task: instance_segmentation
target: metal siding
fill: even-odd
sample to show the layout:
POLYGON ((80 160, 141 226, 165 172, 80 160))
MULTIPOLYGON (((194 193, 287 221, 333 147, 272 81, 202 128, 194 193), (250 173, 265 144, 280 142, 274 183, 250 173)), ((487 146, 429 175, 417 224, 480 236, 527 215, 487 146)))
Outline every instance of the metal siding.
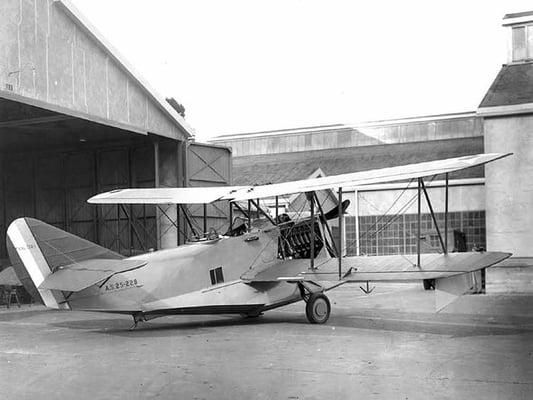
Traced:
POLYGON ((32 1, 2 0, 0 4, 2 23, 0 30, 0 51, 4 73, 0 74, 0 86, 3 90, 9 83, 13 93, 60 107, 64 107, 68 114, 83 115, 92 119, 104 118, 103 122, 110 125, 125 124, 133 131, 148 132, 175 139, 182 139, 188 136, 185 122, 173 118, 169 113, 166 102, 155 97, 154 93, 102 42, 101 37, 79 21, 69 8, 59 1, 37 0, 32 1))
MULTIPOLYGON (((147 205, 133 205, 128 207, 128 211, 136 226, 137 232, 131 231, 132 248, 137 251, 157 248, 156 206, 147 205)), ((131 160, 131 187, 136 187, 140 188, 147 187, 155 187, 155 159, 154 150, 152 146, 133 147, 130 154, 131 160)))
POLYGON ((297 133, 280 134, 274 130, 275 135, 252 136, 246 135, 225 139, 214 139, 212 143, 234 147, 233 157, 239 157, 257 155, 318 150, 333 148, 342 148, 358 146, 372 146, 386 143, 390 144, 476 137, 483 135, 483 118, 471 115, 456 116, 452 115, 448 118, 435 117, 434 121, 430 117, 419 120, 377 124, 364 124, 351 126, 325 127, 319 130, 310 127, 306 133, 303 128, 297 133))
POLYGON ((36 218, 52 225, 65 229, 66 220, 65 215, 64 172, 61 155, 52 154, 39 157, 35 159, 35 212, 36 218))
MULTIPOLYGON (((98 165, 97 169, 98 173, 98 192, 104 192, 119 188, 125 188, 129 187, 129 167, 128 150, 123 148, 115 148, 111 149, 106 149, 98 152, 98 165)), ((130 248, 130 240, 129 232, 126 231, 129 225, 125 219, 126 217, 118 206, 99 206, 99 234, 100 242, 103 246, 119 253, 130 248)))
MULTIPOLYGON (((5 199, 4 192, 4 176, 0 174, 0 268, 2 263, 1 260, 7 258, 7 253, 5 245, 5 234, 7 227, 5 223, 5 214, 4 197, 5 199)), ((4 158, 0 153, 0 171, 4 171, 3 158, 4 158)))
POLYGON ((33 172, 33 159, 19 156, 14 156, 6 157, 4 164, 6 168, 3 173, 5 174, 5 193, 6 215, 6 226, 16 218, 29 215, 35 215, 34 203, 33 172))
POLYGON ((65 156, 65 176, 67 211, 67 227, 69 232, 86 239, 94 242, 98 239, 96 231, 96 212, 95 207, 88 204, 86 200, 94 194, 96 190, 95 159, 93 152, 81 152, 79 153, 70 153, 65 156))

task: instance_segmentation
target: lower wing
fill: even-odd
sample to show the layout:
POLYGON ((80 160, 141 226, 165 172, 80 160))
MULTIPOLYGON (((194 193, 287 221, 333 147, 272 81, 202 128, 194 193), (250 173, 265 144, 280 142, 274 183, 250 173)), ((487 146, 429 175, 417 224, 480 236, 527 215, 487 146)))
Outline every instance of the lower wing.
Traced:
POLYGON ((248 282, 270 282, 277 281, 296 282, 300 281, 321 282, 332 282, 331 288, 348 282, 391 281, 405 281, 429 279, 436 279, 437 310, 441 310, 458 296, 468 292, 471 288, 470 281, 465 274, 487 268, 511 256, 511 253, 495 252, 468 252, 466 253, 432 254, 421 254, 420 259, 420 266, 417 265, 417 255, 405 256, 401 255, 383 256, 346 257, 342 259, 342 270, 339 275, 338 258, 319 259, 315 260, 316 269, 309 269, 309 260, 300 259, 283 261, 265 270, 256 272, 252 269, 240 278, 248 282))

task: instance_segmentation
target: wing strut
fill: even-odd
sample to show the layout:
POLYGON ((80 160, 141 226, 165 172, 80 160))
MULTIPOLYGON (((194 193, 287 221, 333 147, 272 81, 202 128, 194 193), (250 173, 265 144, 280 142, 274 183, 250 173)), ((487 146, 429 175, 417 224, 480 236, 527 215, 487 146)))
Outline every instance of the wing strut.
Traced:
POLYGON ((422 178, 421 179, 421 184, 430 212, 436 231, 438 235, 441 246, 442 246, 443 252, 444 254, 448 253, 446 248, 436 219, 430 199, 426 189, 426 187, 422 178))
POLYGON ((310 269, 313 270, 315 269, 315 231, 314 227, 315 219, 314 208, 315 192, 307 192, 306 195, 307 198, 310 203, 310 269))
POLYGON ((444 254, 447 254, 448 250, 448 217, 449 207, 448 203, 449 193, 449 177, 447 172, 445 175, 445 204, 444 227, 444 238, 442 237, 430 198, 424 182, 424 178, 418 178, 417 208, 417 267, 421 268, 420 258, 421 248, 420 244, 421 230, 421 197, 423 191, 427 203, 438 238, 444 254))
POLYGON ((276 226, 279 222, 279 196, 275 196, 275 216, 276 226))
MULTIPOLYGON (((338 219, 339 217, 338 226, 339 235, 338 248, 338 267, 339 281, 342 277, 342 262, 343 240, 343 220, 344 220, 343 216, 342 195, 342 187, 339 187, 338 194, 338 219)), ((358 195, 356 191, 356 197, 358 195)), ((355 217, 358 218, 358 215, 355 217)), ((356 239, 359 240, 359 238, 356 239)))
POLYGON ((277 223, 272 219, 270 215, 263 210, 260 206, 259 201, 259 199, 257 199, 257 204, 254 200, 250 200, 251 203, 255 206, 258 211, 259 212, 265 216, 273 225, 277 225, 277 223))
POLYGON ((447 172, 445 175, 445 211, 444 220, 445 228, 444 226, 445 238, 445 254, 447 254, 448 248, 448 193, 449 177, 447 172))
MULTIPOLYGON (((337 245, 334 240, 332 233, 332 232, 326 218, 325 214, 317 196, 316 197, 316 192, 314 192, 314 198, 318 207, 320 213, 320 217, 322 225, 325 225, 327 231, 331 241, 334 252, 337 256, 340 253, 337 249, 337 245)), ((324 240, 324 244, 326 247, 327 243, 326 240, 324 240)), ((341 206, 342 208, 342 203, 341 206)))
POLYGON ((417 264, 416 264, 419 269, 421 267, 420 256, 421 249, 420 248, 421 242, 420 244, 421 228, 421 178, 418 178, 417 200, 417 264))

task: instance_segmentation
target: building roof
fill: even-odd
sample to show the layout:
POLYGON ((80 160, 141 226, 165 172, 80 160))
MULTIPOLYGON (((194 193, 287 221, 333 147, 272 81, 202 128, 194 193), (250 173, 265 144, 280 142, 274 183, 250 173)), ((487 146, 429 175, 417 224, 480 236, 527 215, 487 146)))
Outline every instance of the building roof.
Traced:
POLYGON ((480 104, 480 108, 508 106, 533 103, 533 62, 503 65, 497 76, 480 104))
MULTIPOLYGON (((327 175, 332 175, 427 161, 480 153, 484 150, 482 137, 474 137, 446 140, 439 140, 428 142, 402 143, 372 146, 331 149, 238 157, 233 159, 233 181, 235 185, 247 185, 275 183, 302 179, 306 179, 319 168, 327 175)), ((471 178, 483 176, 483 168, 477 168, 461 171, 456 174, 452 174, 450 178, 471 178)))
POLYGON ((76 24, 80 28, 94 40, 119 66, 127 74, 143 88, 147 94, 167 117, 182 129, 187 136, 194 136, 194 130, 177 111, 172 108, 164 98, 155 91, 148 83, 107 40, 73 4, 70 0, 54 0, 55 3, 59 4, 76 24))
POLYGON ((5 53, 0 70, 0 101, 16 101, 34 107, 125 130, 130 133, 153 134, 179 140, 183 140, 194 135, 194 131, 172 107, 159 95, 144 80, 68 0, 37 1, 33 6, 19 6, 19 0, 11 0, 2 16, 7 28, 0 35, 0 47, 5 53))
POLYGON ((525 12, 511 13, 507 14, 502 18, 504 19, 508 19, 522 17, 529 16, 533 16, 533 11, 523 11, 525 12))
POLYGON ((377 120, 338 124, 334 124, 282 129, 264 131, 244 132, 219 135, 210 139, 210 142, 226 142, 240 140, 244 140, 250 138, 257 138, 277 136, 283 136, 303 134, 310 135, 315 133, 341 131, 351 131, 361 135, 364 133, 357 131, 361 128, 374 127, 386 127, 396 125, 411 125, 419 123, 432 123, 438 121, 451 121, 461 119, 476 118, 476 111, 467 111, 465 112, 427 115, 411 117, 377 120))

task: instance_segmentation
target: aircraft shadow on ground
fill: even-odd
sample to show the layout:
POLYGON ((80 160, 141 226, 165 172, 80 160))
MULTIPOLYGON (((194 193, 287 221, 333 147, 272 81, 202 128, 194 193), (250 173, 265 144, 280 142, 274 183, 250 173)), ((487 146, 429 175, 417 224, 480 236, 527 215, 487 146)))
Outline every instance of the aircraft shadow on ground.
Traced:
POLYGON ((20 311, 1 312, 0 315, 0 322, 16 321, 17 320, 29 318, 39 315, 42 315, 44 311, 45 312, 51 312, 53 313, 55 311, 31 310, 22 310, 20 311))
MULTIPOLYGON (((235 328, 268 325, 309 325, 304 315, 297 313, 272 313, 256 318, 243 319, 239 316, 214 317, 210 316, 196 317, 194 321, 186 320, 182 322, 175 319, 178 317, 167 317, 173 319, 165 321, 166 317, 146 322, 141 322, 136 329, 130 332, 131 321, 121 318, 91 319, 50 323, 54 326, 71 329, 89 330, 94 333, 132 337, 149 337, 188 336, 208 333, 210 330, 223 327, 231 327, 235 328)), ((457 337, 484 336, 493 335, 512 335, 533 333, 532 318, 524 318, 520 324, 508 324, 496 321, 491 323, 480 321, 454 321, 448 316, 442 319, 414 320, 412 313, 396 313, 394 318, 380 315, 351 315, 347 313, 344 315, 332 315, 327 324, 322 327, 329 331, 332 327, 359 330, 368 330, 409 333, 443 335, 457 337)), ((315 330, 320 330, 322 326, 315 325, 315 330)), ((424 315, 417 314, 418 318, 424 315)))
POLYGON ((401 314, 399 318, 391 319, 377 318, 369 316, 357 316, 335 319, 331 319, 329 323, 339 327, 395 332, 414 333, 442 335, 457 337, 486 336, 491 335, 512 335, 528 333, 533 333, 533 328, 529 328, 515 325, 503 325, 499 324, 494 326, 488 324, 476 322, 466 323, 457 323, 449 321, 430 321, 412 320, 408 318, 403 319, 401 314))
POLYGON ((177 318, 175 317, 164 317, 146 322, 140 322, 135 330, 129 330, 133 322, 123 319, 94 319, 70 321, 51 323, 52 326, 72 329, 89 330, 95 333, 125 336, 150 337, 157 337, 176 336, 180 335, 187 336, 206 333, 211 329, 222 327, 241 327, 253 325, 296 323, 306 323, 305 318, 276 317, 276 316, 252 318, 243 318, 239 316, 228 316, 222 317, 218 316, 214 320, 212 316, 207 315, 202 319, 196 319, 193 321, 186 321, 180 322, 175 319, 165 322, 165 318, 177 318))

